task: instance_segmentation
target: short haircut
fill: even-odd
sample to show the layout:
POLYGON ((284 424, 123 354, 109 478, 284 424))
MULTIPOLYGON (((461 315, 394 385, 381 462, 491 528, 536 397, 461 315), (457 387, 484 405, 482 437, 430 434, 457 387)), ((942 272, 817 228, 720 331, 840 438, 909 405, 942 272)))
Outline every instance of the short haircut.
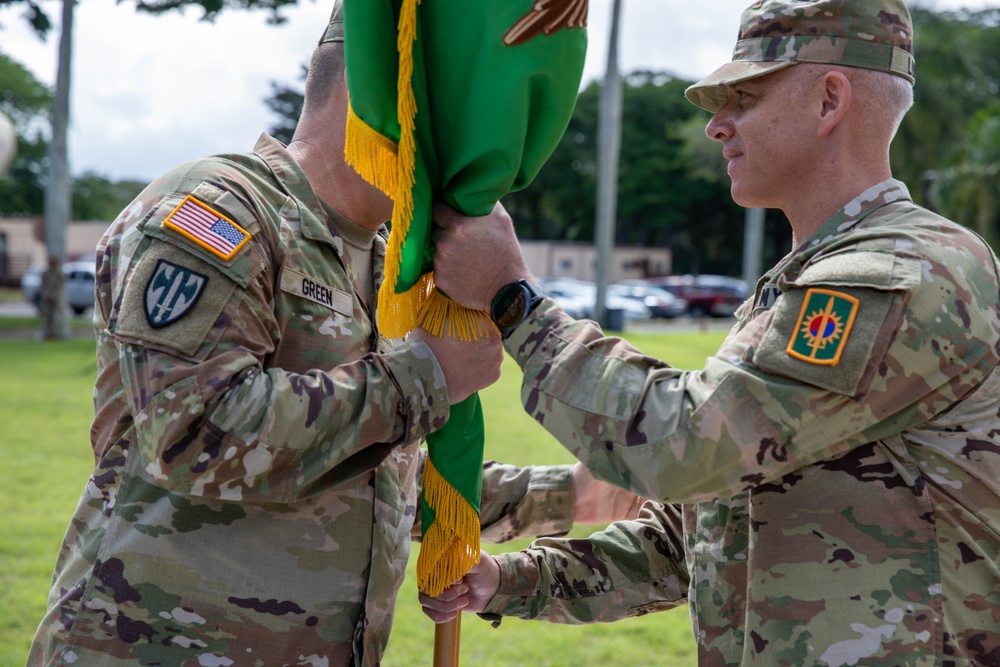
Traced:
MULTIPOLYGON (((811 74, 818 76, 832 70, 842 72, 851 84, 853 104, 857 106, 866 120, 866 125, 881 134, 893 138, 904 116, 913 104, 913 84, 901 76, 885 72, 862 68, 837 65, 802 63, 795 67, 809 68, 811 74)), ((813 79, 803 78, 803 83, 813 79)))
POLYGON ((894 137, 905 115, 913 105, 914 98, 913 85, 908 80, 893 74, 872 70, 856 68, 843 68, 853 87, 855 101, 860 105, 865 116, 870 122, 889 134, 890 138, 894 137))

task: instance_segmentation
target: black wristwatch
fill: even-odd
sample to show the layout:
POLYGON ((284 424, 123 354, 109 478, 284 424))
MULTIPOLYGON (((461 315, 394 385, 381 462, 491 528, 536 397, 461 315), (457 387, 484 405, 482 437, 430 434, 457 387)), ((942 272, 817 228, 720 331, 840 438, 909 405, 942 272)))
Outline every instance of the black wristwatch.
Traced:
POLYGON ((497 292, 492 301, 490 313, 491 318, 501 334, 502 339, 506 339, 515 328, 522 323, 541 301, 546 296, 539 286, 522 279, 503 286, 497 292))

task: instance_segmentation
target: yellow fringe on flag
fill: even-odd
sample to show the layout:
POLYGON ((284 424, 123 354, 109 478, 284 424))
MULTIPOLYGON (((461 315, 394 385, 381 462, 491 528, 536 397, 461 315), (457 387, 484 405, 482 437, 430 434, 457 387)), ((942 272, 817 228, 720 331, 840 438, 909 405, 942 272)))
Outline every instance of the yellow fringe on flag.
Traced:
POLYGON ((400 249, 397 243, 394 248, 392 235, 390 235, 385 266, 385 279, 378 295, 378 317, 380 333, 388 338, 402 338, 418 325, 418 316, 421 306, 429 297, 429 292, 434 290, 432 274, 424 274, 413 287, 405 293, 397 294, 392 287, 398 279, 400 249))
POLYGON ((416 100, 412 86, 413 66, 413 45, 416 39, 418 0, 404 0, 400 14, 397 33, 399 60, 397 87, 397 117, 400 127, 400 138, 398 145, 371 127, 349 105, 345 146, 345 159, 362 177, 392 198, 394 202, 390 236, 387 246, 384 281, 378 295, 379 324, 383 334, 390 338, 400 338, 419 325, 435 336, 449 335, 462 340, 474 340, 489 334, 493 324, 486 314, 461 307, 435 289, 432 274, 424 274, 412 288, 401 294, 396 292, 402 255, 414 210, 413 192, 416 148, 415 133, 416 100))
POLYGON ((418 588, 432 596, 438 595, 446 588, 465 575, 478 563, 480 556, 480 522, 478 513, 435 468, 428 457, 426 461, 422 479, 423 491, 428 504, 434 508, 435 519, 423 537, 417 564, 418 588))
POLYGON ((375 186, 391 198, 395 198, 398 187, 397 144, 371 127, 364 120, 360 118, 349 103, 345 142, 345 160, 351 166, 369 183, 375 186))
POLYGON ((417 314, 421 305, 433 288, 432 279, 428 276, 402 295, 396 293, 402 251, 411 222, 414 208, 413 193, 416 149, 415 130, 416 101, 412 86, 413 66, 413 45, 416 39, 418 0, 403 0, 397 30, 397 49, 399 53, 399 63, 397 85, 397 119, 400 126, 400 137, 396 155, 396 187, 392 195, 394 205, 385 266, 385 278, 378 296, 380 328, 388 338, 403 337, 417 325, 417 314))
MULTIPOLYGON (((465 308, 446 296, 435 288, 432 272, 423 275, 413 287, 405 293, 397 294, 392 290, 381 289, 378 295, 378 309, 382 334, 390 338, 401 337, 419 325, 436 337, 450 336, 465 341, 477 340, 481 337, 487 337, 496 329, 487 313, 465 308)), ((392 248, 387 248, 385 284, 398 277, 398 262, 391 263, 392 248)))
POLYGON ((434 336, 440 337, 447 335, 462 340, 477 340, 481 337, 487 337, 496 329, 487 313, 464 308, 438 290, 434 289, 422 304, 418 316, 418 324, 434 336))

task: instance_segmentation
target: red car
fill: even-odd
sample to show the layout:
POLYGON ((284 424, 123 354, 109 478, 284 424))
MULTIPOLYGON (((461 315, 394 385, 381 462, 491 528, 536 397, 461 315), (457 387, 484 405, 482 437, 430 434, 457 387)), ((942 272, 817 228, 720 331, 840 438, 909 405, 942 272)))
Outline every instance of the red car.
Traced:
POLYGON ((717 284, 708 285, 700 284, 697 276, 669 276, 647 279, 648 283, 659 286, 688 302, 688 314, 693 317, 731 317, 742 304, 745 299, 738 288, 717 284))

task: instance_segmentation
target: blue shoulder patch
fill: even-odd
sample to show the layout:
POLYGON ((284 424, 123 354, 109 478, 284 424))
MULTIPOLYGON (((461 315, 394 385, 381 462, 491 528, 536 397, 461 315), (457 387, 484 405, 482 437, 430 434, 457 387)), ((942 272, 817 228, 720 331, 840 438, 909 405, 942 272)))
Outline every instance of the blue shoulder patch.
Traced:
POLYGON ((147 284, 143 299, 145 314, 149 325, 154 328, 160 328, 176 322, 190 312, 203 293, 208 281, 208 276, 160 258, 147 284))

